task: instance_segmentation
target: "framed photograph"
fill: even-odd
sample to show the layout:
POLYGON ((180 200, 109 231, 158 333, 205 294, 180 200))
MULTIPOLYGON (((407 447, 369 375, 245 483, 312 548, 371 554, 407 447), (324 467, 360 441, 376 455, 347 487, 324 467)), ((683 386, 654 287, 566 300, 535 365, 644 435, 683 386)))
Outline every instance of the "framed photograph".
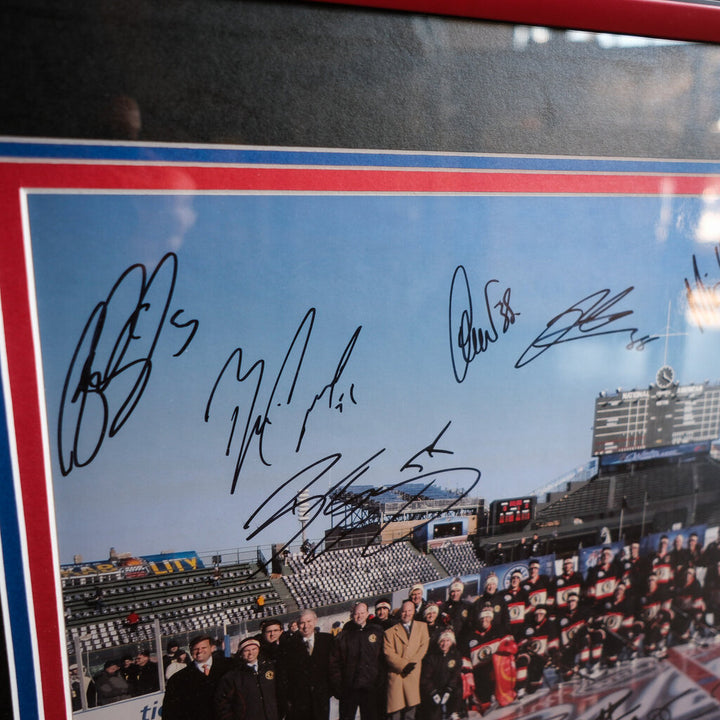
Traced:
MULTIPOLYGON (((314 610, 320 631, 338 637, 355 601, 367 603, 373 623, 378 602, 397 612, 418 585, 422 603, 438 604, 438 630, 450 629, 466 667, 464 689, 439 704, 423 691, 424 710, 472 718, 720 717, 720 574, 718 570, 720 415, 719 199, 720 51, 707 41, 717 15, 714 4, 635 2, 624 20, 551 3, 541 16, 519 4, 511 16, 454 4, 437 17, 433 6, 382 3, 386 10, 289 3, 287 17, 259 2, 209 10, 207 29, 239 17, 249 44, 233 85, 218 60, 238 30, 195 67, 181 64, 151 93, 157 71, 141 76, 155 52, 173 57, 190 43, 188 27, 171 44, 127 52, 117 17, 60 17, 94 38, 112 38, 88 87, 101 87, 118 57, 127 77, 106 92, 50 91, 53 68, 37 74, 37 97, 11 90, 19 112, 3 111, 0 146, 2 426, 1 595, 13 716, 174 719, 165 707, 171 644, 185 651, 203 633, 224 658, 242 656, 241 642, 275 619, 285 632, 303 610, 314 610), (218 95, 216 108, 179 98, 182 81, 200 85, 215 67, 221 79, 198 92, 218 95), (83 121, 70 112, 81 92, 93 97, 83 121), (269 39, 284 38, 288 52, 258 49, 269 39), (660 23, 660 5, 676 20, 674 30, 660 23), (482 613, 498 634, 486 640, 482 613), (647 38, 637 14, 648 9, 647 38), (569 605, 577 592, 582 623, 569 605)), ((191 17, 190 8, 159 11, 143 2, 139 13, 159 32, 191 17)), ((78 56, 56 38, 40 57, 78 56)), ((333 720, 343 687, 323 690, 333 720)), ((278 685, 293 678, 278 658, 278 685)), ((28 20, 16 9, 11 26, 28 20)))

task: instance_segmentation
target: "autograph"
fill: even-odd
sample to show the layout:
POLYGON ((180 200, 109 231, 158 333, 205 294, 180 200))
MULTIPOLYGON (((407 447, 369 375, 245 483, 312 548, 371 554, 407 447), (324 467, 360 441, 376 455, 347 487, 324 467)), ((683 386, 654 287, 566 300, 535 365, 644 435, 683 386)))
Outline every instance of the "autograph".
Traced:
MULTIPOLYGON (((484 303, 487 328, 475 326, 472 295, 465 267, 459 264, 454 272, 450 288, 449 313, 449 333, 452 368, 456 380, 459 384, 465 380, 470 363, 500 338, 500 332, 507 333, 521 313, 511 307, 511 288, 504 289, 500 300, 493 304, 490 298, 490 288, 499 283, 495 278, 486 282, 484 290, 484 303), (496 322, 500 317, 504 321, 499 332, 496 322)), ((608 327, 632 314, 633 310, 612 310, 635 289, 631 286, 611 297, 609 289, 600 290, 583 298, 550 320, 543 331, 538 335, 520 356, 514 367, 518 369, 528 364, 555 345, 576 340, 603 335, 629 333, 628 349, 643 350, 648 343, 658 339, 658 335, 645 335, 638 338, 638 329, 634 327, 608 327)), ((694 259, 696 286, 703 286, 694 259)), ((716 256, 720 264, 720 253, 716 250, 716 256)), ((687 279, 686 285, 691 293, 687 279)))
MULTIPOLYGON (((61 473, 66 476, 76 467, 86 466, 96 457, 106 436, 113 437, 129 419, 147 387, 153 366, 153 356, 171 306, 178 270, 177 256, 170 251, 162 258, 148 279, 145 264, 134 264, 122 273, 106 298, 95 306, 84 328, 71 360, 62 391, 58 421, 58 450, 61 473)), ((186 339, 173 357, 181 356, 192 341, 199 327, 199 320, 192 319, 182 323, 179 319, 185 311, 179 308, 169 319, 169 324, 175 328, 188 331, 186 339)))
MULTIPOLYGON (((225 362, 214 384, 207 402, 204 416, 205 422, 209 422, 214 401, 223 380, 231 373, 238 384, 248 383, 252 396, 248 408, 243 417, 242 437, 237 454, 230 493, 234 493, 243 466, 251 446, 256 438, 258 458, 266 467, 271 465, 264 449, 265 432, 272 423, 276 408, 292 404, 301 370, 312 332, 316 315, 316 308, 310 308, 303 318, 288 348, 263 411, 256 414, 255 409, 263 384, 266 363, 264 359, 257 360, 246 371, 243 364, 244 357, 242 348, 236 348, 225 362)), ((335 390, 349 361, 361 330, 359 325, 344 349, 331 381, 317 394, 305 412, 295 452, 299 452, 309 418, 319 401, 327 396, 328 408, 342 412, 345 392, 341 394, 335 404, 335 390)), ((235 404, 231 414, 231 424, 225 454, 230 454, 241 410, 240 404, 235 404)), ((352 403, 357 404, 354 397, 354 385, 351 385, 348 394, 352 403)))
POLYGON ((486 352, 491 344, 498 341, 499 335, 495 323, 494 308, 503 320, 502 333, 506 334, 520 313, 513 310, 510 304, 511 298, 511 288, 505 289, 500 300, 492 305, 489 295, 490 286, 500 283, 497 279, 492 279, 485 283, 484 293, 485 309, 488 328, 474 327, 474 321, 472 297, 466 271, 460 264, 454 272, 450 289, 449 320, 450 345, 452 366, 456 381, 460 383, 464 381, 470 364, 478 354, 486 352), (455 310, 455 304, 459 305, 459 310, 455 310), (456 290, 456 281, 459 286, 456 290))
POLYGON ((623 310, 611 311, 615 305, 629 295, 634 288, 630 286, 616 295, 610 296, 610 290, 604 289, 591 294, 577 302, 548 322, 545 328, 522 354, 515 364, 518 369, 528 364, 552 347, 562 343, 609 334, 630 333, 630 340, 626 349, 643 350, 648 343, 657 340, 659 336, 644 336, 640 338, 634 337, 639 329, 629 327, 604 329, 633 313, 633 310, 623 310))
MULTIPOLYGON (((697 688, 689 688, 684 691, 663 705, 652 709, 647 715, 647 720, 671 720, 673 716, 670 707, 679 700, 697 691, 697 688)), ((714 705, 703 709, 693 715, 694 720, 717 710, 714 705)))
MULTIPOLYGON (((317 481, 327 476, 343 457, 341 452, 333 453, 312 463, 278 486, 249 516, 243 527, 248 530, 266 507, 284 491, 291 491, 292 497, 275 510, 269 510, 266 518, 261 520, 247 537, 248 541, 275 522, 288 515, 296 514, 302 505, 308 518, 304 528, 296 532, 274 555, 279 557, 318 517, 332 515, 339 511, 349 512, 345 493, 361 478, 371 471, 373 463, 385 453, 386 449, 382 448, 363 460, 326 491, 322 490, 313 495, 306 495, 317 481)), ((419 499, 435 482, 435 477, 449 473, 470 473, 472 480, 468 489, 451 500, 446 506, 432 512, 426 521, 415 528, 428 524, 433 518, 445 515, 471 492, 479 482, 481 474, 478 469, 470 467, 451 467, 416 475, 393 484, 367 488, 353 495, 354 511, 373 503, 378 496, 393 490, 403 493, 405 499, 402 505, 366 542, 363 555, 371 555, 386 549, 388 545, 375 546, 374 542, 391 522, 395 522, 413 502, 419 499), (421 481, 421 490, 413 492, 402 491, 407 485, 421 481)), ((356 531, 363 521, 348 522, 340 533, 320 552, 316 552, 318 546, 310 547, 304 559, 308 563, 334 547, 348 535, 356 531)), ((416 454, 401 467, 401 472, 411 467, 423 469, 415 462, 423 453, 433 458, 433 452, 452 453, 446 450, 438 450, 435 446, 450 424, 449 422, 432 443, 416 454)), ((408 537, 400 537, 393 542, 405 541, 408 537)))
MULTIPOLYGON (((305 415, 296 447, 296 452, 299 452, 306 429, 308 419, 316 404, 327 393, 328 408, 333 409, 335 387, 341 378, 343 372, 349 360, 358 338, 362 326, 359 326, 352 335, 351 339, 342 354, 332 379, 313 400, 305 415)), ((342 392, 334 409, 343 412, 344 394, 342 392)), ((348 395, 352 404, 357 404, 354 395, 354 384, 351 384, 348 395)))
POLYGON ((601 709, 599 713, 594 720, 621 720, 638 709, 641 705, 637 705, 617 717, 615 713, 625 702, 628 698, 632 696, 633 691, 629 690, 615 702, 611 702, 601 709))
MULTIPOLYGON (((265 507, 286 488, 292 489, 292 497, 269 515, 246 537, 249 541, 266 528, 287 515, 295 515, 302 505, 308 509, 306 513, 308 520, 304 528, 299 530, 274 554, 279 557, 320 515, 328 516, 342 510, 346 513, 345 520, 349 519, 350 511, 344 494, 358 480, 370 471, 372 463, 386 451, 382 448, 360 463, 326 491, 322 490, 315 495, 306 496, 306 492, 319 480, 327 475, 342 460, 342 453, 333 453, 305 467, 276 488, 252 513, 243 526, 246 531, 265 507), (290 488, 294 482, 305 483, 296 489, 290 488)), ((359 509, 373 502, 376 497, 392 490, 400 490, 408 484, 423 481, 423 487, 415 493, 405 493, 405 502, 366 542, 362 555, 373 555, 386 549, 389 545, 374 546, 374 542, 390 523, 394 522, 434 484, 437 476, 447 473, 470 473, 473 478, 469 488, 442 508, 433 511, 425 522, 412 528, 416 530, 436 518, 445 515, 471 492, 480 481, 480 470, 470 467, 454 467, 421 474, 393 484, 368 488, 354 495, 354 510, 359 509)), ((318 546, 310 547, 304 562, 312 562, 361 527, 350 522, 321 552, 316 552, 318 546)), ((398 542, 409 539, 404 535, 392 542, 398 542)))
POLYGON ((435 454, 454 454, 453 451, 438 448, 437 444, 449 427, 452 421, 448 421, 448 422, 432 442, 427 446, 411 457, 401 468, 401 472, 407 469, 415 468, 420 472, 424 471, 424 466, 416 462, 421 456, 427 454, 432 459, 435 454))
MULTIPOLYGON (((693 280, 692 284, 686 277, 684 281, 689 309, 694 320, 702 333, 706 326, 713 327, 720 325, 720 296, 718 292, 720 281, 708 286, 703 279, 708 277, 708 273, 701 274, 698 265, 697 258, 693 254, 693 280)), ((715 245, 714 253, 717 264, 720 268, 720 245, 715 245)))
MULTIPOLYGON (((623 720, 632 714, 631 720, 640 720, 641 716, 635 712, 643 707, 643 703, 638 703, 620 715, 615 714, 632 695, 633 691, 629 690, 615 702, 611 702, 601 709, 599 713, 593 720, 623 720)), ((674 714, 670 708, 673 704, 697 691, 697 688, 689 688, 684 691, 664 704, 650 709, 642 717, 646 720, 672 720, 674 714)), ((717 710, 714 704, 698 711, 692 715, 694 720, 717 710)))

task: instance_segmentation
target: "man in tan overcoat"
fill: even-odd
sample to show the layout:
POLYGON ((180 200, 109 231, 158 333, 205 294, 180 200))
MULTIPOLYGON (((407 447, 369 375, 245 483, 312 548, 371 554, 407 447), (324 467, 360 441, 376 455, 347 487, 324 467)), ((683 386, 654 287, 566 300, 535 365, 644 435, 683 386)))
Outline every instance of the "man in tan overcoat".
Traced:
POLYGON ((426 623, 414 620, 415 606, 412 601, 407 600, 402 604, 400 618, 401 622, 386 630, 384 638, 384 651, 388 668, 388 701, 387 706, 388 720, 414 720, 417 707, 420 703, 420 680, 422 660, 428 650, 429 640, 426 623))

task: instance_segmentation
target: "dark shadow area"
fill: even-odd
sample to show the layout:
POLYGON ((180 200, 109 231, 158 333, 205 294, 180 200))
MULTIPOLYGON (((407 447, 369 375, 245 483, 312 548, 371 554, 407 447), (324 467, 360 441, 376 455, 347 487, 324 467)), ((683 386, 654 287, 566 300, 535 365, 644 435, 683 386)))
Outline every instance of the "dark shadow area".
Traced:
POLYGON ((310 4, 182 0, 171 3, 149 0, 50 3, 46 0, 9 0, 4 9, 2 53, 5 80, 0 107, 0 134, 19 136, 389 149, 691 158, 715 157, 720 149, 720 48, 691 44, 606 47, 596 35, 582 40, 557 30, 529 39, 513 25, 310 4))

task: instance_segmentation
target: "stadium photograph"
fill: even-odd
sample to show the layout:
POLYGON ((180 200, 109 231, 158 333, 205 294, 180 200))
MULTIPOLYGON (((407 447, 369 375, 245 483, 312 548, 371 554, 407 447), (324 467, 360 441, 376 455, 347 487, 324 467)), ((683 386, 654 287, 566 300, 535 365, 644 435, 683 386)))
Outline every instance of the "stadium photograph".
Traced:
MULTIPOLYGON (((676 169, 659 161, 617 161, 615 177, 589 160, 530 158, 505 162, 480 156, 411 156, 421 175, 408 169, 408 156, 366 153, 339 183, 327 167, 345 160, 339 153, 229 149, 221 156, 197 147, 180 159, 158 145, 153 156, 164 172, 152 187, 134 189, 117 166, 99 188, 33 189, 26 196, 26 249, 32 281, 50 473, 65 704, 73 714, 91 719, 313 720, 516 719, 720 718, 720 405, 719 234, 708 231, 716 208, 695 186, 671 195, 653 177, 676 169), (232 181, 203 177, 205 169, 239 168, 232 181), (261 189, 253 184, 269 164, 279 170, 261 189), (373 170, 404 162, 391 180, 373 170), (632 176, 644 191, 628 193, 625 177, 632 176)), ((99 145, 89 151, 95 161, 106 160, 99 145)))

